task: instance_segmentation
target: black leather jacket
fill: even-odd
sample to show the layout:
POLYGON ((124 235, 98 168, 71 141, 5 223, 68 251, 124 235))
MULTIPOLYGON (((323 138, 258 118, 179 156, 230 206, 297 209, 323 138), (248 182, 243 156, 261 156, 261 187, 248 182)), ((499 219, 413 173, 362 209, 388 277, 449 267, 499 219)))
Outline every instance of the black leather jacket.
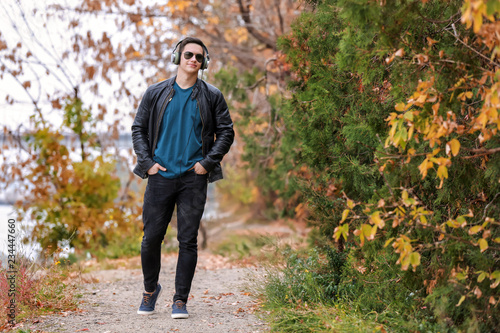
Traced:
MULTIPOLYGON (((220 162, 229 149, 234 139, 233 123, 230 116, 226 102, 221 92, 215 87, 202 80, 198 79, 193 89, 191 98, 196 99, 201 114, 202 126, 202 153, 204 158, 199 163, 209 172, 208 181, 213 182, 223 178, 220 162)), ((137 164, 133 171, 137 175, 144 179, 148 177, 147 171, 156 163, 152 158, 158 141, 159 127, 168 102, 172 99, 174 92, 173 86, 175 81, 175 77, 155 84, 147 88, 139 107, 132 128, 133 147, 137 157, 137 164)))

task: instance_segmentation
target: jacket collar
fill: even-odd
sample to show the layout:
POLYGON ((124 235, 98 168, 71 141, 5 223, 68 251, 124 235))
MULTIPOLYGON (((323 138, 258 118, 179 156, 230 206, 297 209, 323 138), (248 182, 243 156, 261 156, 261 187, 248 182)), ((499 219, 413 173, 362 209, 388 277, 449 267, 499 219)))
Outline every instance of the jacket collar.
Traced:
POLYGON ((202 80, 198 78, 196 83, 195 84, 193 88, 192 97, 192 99, 194 99, 196 98, 198 93, 201 88, 201 82, 202 80))
MULTIPOLYGON (((198 93, 201 88, 201 84, 202 80, 198 78, 193 88, 191 99, 195 99, 197 97, 198 93)), ((177 75, 171 78, 172 79, 167 80, 167 86, 168 86, 173 89, 174 84, 176 80, 177 75)))

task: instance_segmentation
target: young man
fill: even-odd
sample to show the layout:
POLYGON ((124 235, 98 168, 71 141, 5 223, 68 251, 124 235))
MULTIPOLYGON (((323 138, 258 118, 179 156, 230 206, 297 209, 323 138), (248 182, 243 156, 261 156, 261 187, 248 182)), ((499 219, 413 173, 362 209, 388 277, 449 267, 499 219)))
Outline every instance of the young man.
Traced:
POLYGON ((177 207, 177 238, 179 242, 179 250, 175 281, 175 292, 172 308, 172 318, 189 318, 186 306, 197 261, 197 235, 206 200, 207 190, 207 183, 222 179, 221 160, 228 151, 234 139, 233 125, 225 99, 218 89, 198 78, 198 70, 207 68, 210 58, 206 47, 199 38, 188 37, 178 43, 174 49, 171 60, 179 66, 176 76, 148 87, 138 109, 132 128, 133 147, 137 157, 137 164, 133 172, 144 179, 149 178, 144 197, 143 210, 144 235, 141 246, 141 257, 145 291, 138 313, 148 315, 154 312, 156 302, 162 290, 161 286, 158 282, 161 263, 161 245, 176 204, 177 207))

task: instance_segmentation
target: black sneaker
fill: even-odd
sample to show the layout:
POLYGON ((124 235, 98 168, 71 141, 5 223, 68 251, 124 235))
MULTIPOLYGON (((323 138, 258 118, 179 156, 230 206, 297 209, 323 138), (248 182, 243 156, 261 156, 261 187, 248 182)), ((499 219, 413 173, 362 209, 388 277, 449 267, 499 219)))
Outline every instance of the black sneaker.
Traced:
POLYGON ((178 300, 174 302, 172 306, 172 312, 171 317, 175 319, 185 319, 189 317, 189 315, 186 307, 186 303, 185 303, 180 300, 178 300))
POLYGON ((162 291, 161 285, 159 284, 158 284, 156 289, 153 293, 145 292, 143 294, 143 298, 140 306, 137 312, 138 314, 145 315, 149 315, 153 314, 155 310, 155 306, 156 302, 162 291))

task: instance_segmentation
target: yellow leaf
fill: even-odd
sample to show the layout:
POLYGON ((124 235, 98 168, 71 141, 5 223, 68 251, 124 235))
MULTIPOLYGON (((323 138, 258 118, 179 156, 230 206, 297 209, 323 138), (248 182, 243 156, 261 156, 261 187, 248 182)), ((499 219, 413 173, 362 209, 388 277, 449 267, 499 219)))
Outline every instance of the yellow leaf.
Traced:
POLYGON ((408 192, 405 190, 403 190, 402 195, 402 199, 404 200, 408 199, 408 192))
POLYGON ((367 239, 371 234, 372 232, 372 227, 368 224, 363 224, 361 227, 362 232, 367 239))
POLYGON ((481 28, 483 19, 482 17, 482 13, 480 11, 476 11, 472 14, 473 16, 473 29, 474 33, 475 33, 479 32, 480 28, 481 28))
POLYGON ((478 242, 481 252, 483 252, 488 248, 488 244, 486 240, 482 238, 478 240, 478 242))
POLYGON ((396 111, 400 111, 401 112, 405 110, 405 103, 404 103, 400 102, 402 103, 397 103, 395 107, 395 109, 396 111))
POLYGON ((486 277, 486 272, 481 272, 479 276, 478 277, 477 282, 479 282, 479 283, 483 281, 486 277))
POLYGON ((457 217, 457 221, 459 224, 459 226, 463 228, 464 227, 467 225, 467 222, 465 218, 466 215, 462 215, 462 216, 457 217))
POLYGON ((342 217, 341 222, 344 222, 346 219, 350 211, 349 209, 345 209, 342 214, 342 217))
POLYGON ((367 239, 372 240, 373 240, 375 236, 378 229, 376 225, 372 227, 369 235, 367 238, 367 239))
POLYGON ((367 224, 363 224, 360 229, 355 230, 354 233, 355 235, 360 237, 360 245, 363 246, 364 244, 365 239, 370 239, 372 231, 372 227, 371 226, 367 224))
POLYGON ((408 140, 410 140, 412 138, 414 130, 414 125, 411 125, 408 131, 408 140))
POLYGON ((419 253, 417 252, 412 252, 410 255, 410 263, 413 267, 413 271, 415 271, 417 266, 419 266, 421 261, 421 257, 419 253))
POLYGON ((349 236, 349 225, 347 224, 345 224, 341 226, 341 230, 342 236, 343 236, 346 241, 347 239, 348 234, 349 236))
POLYGON ((339 237, 340 239, 341 231, 339 226, 337 226, 334 230, 333 236, 334 236, 335 241, 338 241, 339 237))
POLYGON ((451 150, 451 154, 452 152, 453 156, 457 156, 459 152, 460 148, 460 142, 456 139, 452 139, 454 140, 449 141, 446 145, 447 154, 449 155, 449 151, 448 148, 449 146, 451 150))
POLYGON ((370 215, 370 221, 376 226, 381 229, 385 226, 385 222, 380 217, 380 211, 376 211, 370 215))
POLYGON ((354 235, 359 236, 360 240, 360 246, 363 246, 364 244, 365 238, 370 235, 371 231, 371 226, 366 224, 363 224, 360 229, 356 229, 354 232, 354 235))
POLYGON ((392 237, 387 240, 386 241, 384 245, 384 248, 388 246, 394 239, 394 237, 392 237))
POLYGON ((422 175, 422 179, 424 179, 426 177, 428 169, 429 169, 433 168, 433 164, 427 157, 418 167, 422 175))
POLYGON ((347 240, 347 236, 349 232, 349 228, 348 224, 343 224, 345 225, 341 225, 335 228, 334 233, 334 237, 336 242, 341 237, 339 236, 343 236, 345 240, 347 240))
POLYGON ((414 116, 413 112, 408 111, 408 113, 407 111, 404 115, 404 119, 405 119, 412 122, 414 120, 414 116))
POLYGON ((349 199, 348 198, 347 203, 348 208, 353 209, 355 205, 353 201, 349 199))
POLYGON ((462 296, 459 301, 456 305, 456 307, 458 307, 462 304, 466 297, 464 296, 462 296))
POLYGON ((490 288, 494 289, 495 288, 500 284, 500 271, 496 270, 490 276, 490 280, 496 280, 490 286, 490 288))
POLYGON ((447 221, 446 224, 447 225, 450 227, 454 228, 458 228, 460 227, 460 223, 458 221, 451 219, 447 221))
POLYGON ((469 229, 469 234, 472 235, 476 234, 477 233, 483 229, 484 228, 480 225, 476 226, 475 226, 469 229))
POLYGON ((444 165, 442 165, 438 167, 437 173, 437 177, 441 179, 446 178, 447 180, 448 176, 448 171, 446 166, 444 165))

